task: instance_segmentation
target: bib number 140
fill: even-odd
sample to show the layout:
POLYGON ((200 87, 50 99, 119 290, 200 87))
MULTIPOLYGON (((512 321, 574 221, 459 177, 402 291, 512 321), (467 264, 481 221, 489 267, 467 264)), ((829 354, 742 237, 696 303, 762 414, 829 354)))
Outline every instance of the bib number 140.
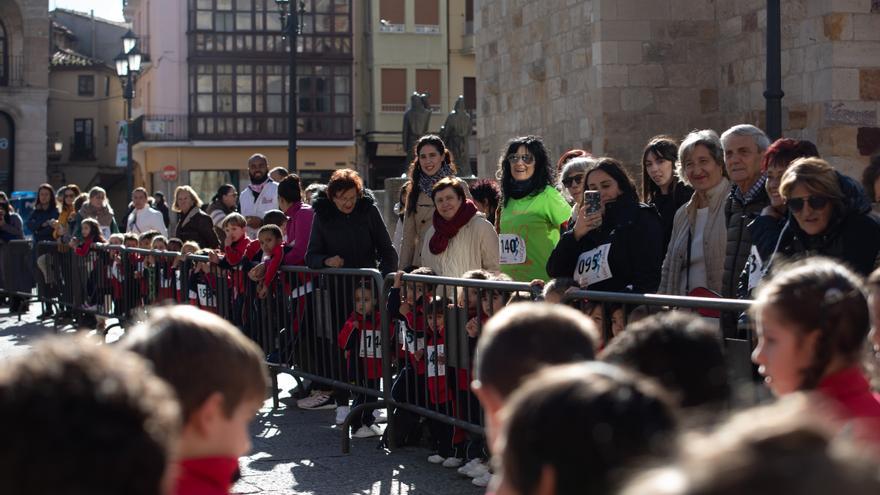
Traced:
POLYGON ((526 262, 526 247, 524 239, 520 236, 515 234, 501 234, 499 237, 499 252, 501 264, 521 264, 526 262))

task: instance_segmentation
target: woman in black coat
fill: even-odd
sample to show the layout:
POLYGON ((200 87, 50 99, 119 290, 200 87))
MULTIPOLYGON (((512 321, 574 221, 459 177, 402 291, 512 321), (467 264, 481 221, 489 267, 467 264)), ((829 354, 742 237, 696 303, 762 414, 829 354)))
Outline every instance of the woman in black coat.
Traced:
POLYGON ((616 159, 604 157, 587 169, 585 179, 587 190, 599 190, 601 208, 599 212, 587 213, 587 205, 581 206, 574 226, 562 236, 547 263, 548 274, 552 277, 574 277, 581 287, 593 290, 644 293, 655 293, 658 287, 665 248, 664 243, 664 228, 655 207, 640 203, 633 182, 616 159))
POLYGON ((319 194, 312 204, 315 214, 309 245, 305 259, 308 266, 313 269, 328 268, 378 268, 383 276, 397 270, 398 257, 380 212, 371 193, 363 188, 363 183, 357 172, 349 169, 341 169, 332 175, 326 191, 319 194))
POLYGON ((184 242, 191 241, 197 242, 200 248, 216 249, 220 247, 220 243, 214 228, 213 222, 210 216, 201 210, 202 202, 197 193, 189 186, 178 186, 175 192, 175 201, 172 208, 178 215, 178 220, 175 231, 175 236, 184 242))
POLYGON ((779 258, 799 258, 817 255, 826 256, 838 259, 863 276, 867 276, 876 268, 880 245, 880 220, 871 213, 870 205, 863 202, 854 203, 848 200, 837 174, 827 162, 817 157, 797 159, 786 171, 781 179, 780 192, 790 212, 790 219, 781 234, 778 247, 771 261, 771 271, 779 258))

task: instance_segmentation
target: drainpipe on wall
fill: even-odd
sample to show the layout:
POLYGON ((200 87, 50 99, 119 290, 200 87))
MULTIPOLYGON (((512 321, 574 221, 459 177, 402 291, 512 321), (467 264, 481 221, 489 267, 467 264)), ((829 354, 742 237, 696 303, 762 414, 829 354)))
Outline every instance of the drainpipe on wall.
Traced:
POLYGON ((772 142, 782 136, 782 100, 784 93, 782 89, 781 70, 781 17, 780 0, 768 0, 767 4, 766 61, 766 84, 764 95, 766 102, 766 133, 772 142))

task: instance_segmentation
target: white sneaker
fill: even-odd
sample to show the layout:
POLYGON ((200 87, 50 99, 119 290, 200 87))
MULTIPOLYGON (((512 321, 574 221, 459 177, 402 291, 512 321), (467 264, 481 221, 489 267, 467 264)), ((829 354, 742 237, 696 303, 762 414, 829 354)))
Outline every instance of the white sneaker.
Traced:
POLYGON ((488 463, 481 461, 474 467, 468 471, 467 476, 474 478, 478 478, 490 473, 489 467, 488 463))
POLYGON ((373 411, 373 415, 376 423, 387 423, 387 410, 385 409, 376 409, 373 411))
POLYGON ((464 463, 463 459, 455 457, 450 457, 443 461, 442 466, 448 468, 456 468, 460 467, 464 463))
POLYGON ((472 484, 481 487, 487 487, 491 480, 492 474, 488 472, 482 476, 472 479, 472 484))
POLYGON ((469 476, 469 472, 475 467, 477 463, 481 462, 480 458, 475 458, 465 464, 457 469, 457 473, 464 475, 469 476))
POLYGON ((312 390, 309 395, 308 397, 305 397, 296 401, 297 406, 300 408, 304 408, 303 406, 306 404, 320 392, 316 390, 312 390))
POLYGON ((375 437, 381 435, 381 432, 375 428, 371 426, 366 426, 362 426, 356 431, 352 435, 353 438, 366 438, 375 437))
POLYGON ((428 462, 434 464, 441 464, 447 459, 437 454, 433 454, 427 458, 428 462))
POLYGON ((333 398, 325 392, 319 392, 318 394, 305 400, 303 405, 298 406, 302 409, 313 410, 320 410, 335 409, 336 405, 333 398))
POLYGON ((350 406, 337 406, 336 410, 336 414, 335 421, 336 425, 342 425, 347 417, 350 411, 350 406))

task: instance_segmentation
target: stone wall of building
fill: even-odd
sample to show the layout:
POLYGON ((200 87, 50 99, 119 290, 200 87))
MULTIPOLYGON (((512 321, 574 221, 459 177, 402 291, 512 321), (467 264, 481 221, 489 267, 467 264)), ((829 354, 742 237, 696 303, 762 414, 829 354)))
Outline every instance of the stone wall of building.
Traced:
MULTIPOLYGON (((587 147, 596 154, 617 156, 630 165, 637 180, 642 147, 651 136, 665 132, 679 138, 693 128, 714 128, 720 132, 737 122, 765 126, 766 1, 762 0, 582 0, 552 1, 537 8, 518 0, 483 0, 480 4, 477 37, 480 161, 481 170, 494 169, 500 145, 508 138, 525 133, 541 133, 555 157, 568 148, 587 147), (567 84, 551 85, 554 60, 562 60, 569 71, 554 75, 567 84), (533 77, 537 67, 547 73, 544 81, 533 77), (573 23, 584 36, 570 36, 573 23), (539 8, 543 15, 536 19, 532 12, 539 8), (560 86, 567 90, 563 96, 557 93, 560 86)), ((812 140, 833 164, 850 175, 858 176, 880 143, 880 0, 789 0, 782 3, 783 135, 812 140)))

